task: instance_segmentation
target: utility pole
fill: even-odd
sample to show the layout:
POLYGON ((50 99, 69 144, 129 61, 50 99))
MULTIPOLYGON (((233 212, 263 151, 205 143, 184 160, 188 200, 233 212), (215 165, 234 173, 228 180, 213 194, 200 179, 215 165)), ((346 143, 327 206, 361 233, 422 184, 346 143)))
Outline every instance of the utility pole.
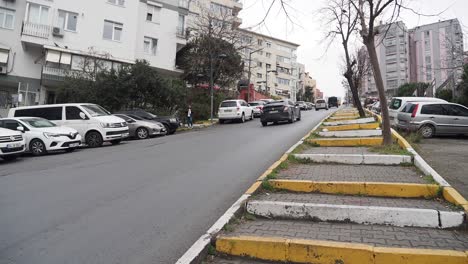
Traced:
POLYGON ((211 111, 210 116, 210 122, 213 123, 213 119, 214 111, 213 106, 214 108, 214 86, 213 69, 213 55, 211 52, 210 57, 210 98, 211 103, 210 106, 211 111))
POLYGON ((252 54, 257 52, 263 50, 263 48, 262 48, 252 51, 249 52, 249 57, 248 74, 248 93, 247 102, 251 101, 250 100, 250 91, 251 75, 251 56, 252 54))

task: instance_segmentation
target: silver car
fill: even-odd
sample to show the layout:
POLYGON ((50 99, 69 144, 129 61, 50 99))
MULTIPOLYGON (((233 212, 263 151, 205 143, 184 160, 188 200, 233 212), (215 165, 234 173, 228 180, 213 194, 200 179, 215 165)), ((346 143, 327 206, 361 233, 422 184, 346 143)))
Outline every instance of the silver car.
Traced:
POLYGON ((412 103, 407 103, 397 115, 397 127, 401 129, 412 131, 419 131, 424 138, 429 138, 435 135, 459 135, 468 134, 468 108, 459 104, 438 102, 414 102, 412 103))
POLYGON ((129 136, 139 139, 145 139, 151 137, 151 136, 166 135, 167 132, 165 126, 159 122, 147 120, 136 116, 130 116, 123 114, 114 114, 114 115, 123 119, 126 121, 129 129, 129 136))

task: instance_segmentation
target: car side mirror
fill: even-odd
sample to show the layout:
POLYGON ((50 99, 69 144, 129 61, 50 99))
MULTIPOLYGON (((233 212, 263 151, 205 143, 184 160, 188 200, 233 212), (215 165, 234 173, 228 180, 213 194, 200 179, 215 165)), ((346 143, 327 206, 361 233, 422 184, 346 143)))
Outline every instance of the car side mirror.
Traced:
POLYGON ((299 106, 298 102, 297 104, 296 102, 295 106, 299 106))
POLYGON ((134 123, 135 121, 131 119, 127 119, 126 122, 129 123, 134 123))
POLYGON ((24 133, 25 131, 24 127, 22 126, 18 126, 16 130, 21 132, 24 133))
POLYGON ((82 112, 80 112, 79 115, 83 120, 86 120, 87 118, 87 116, 82 112))

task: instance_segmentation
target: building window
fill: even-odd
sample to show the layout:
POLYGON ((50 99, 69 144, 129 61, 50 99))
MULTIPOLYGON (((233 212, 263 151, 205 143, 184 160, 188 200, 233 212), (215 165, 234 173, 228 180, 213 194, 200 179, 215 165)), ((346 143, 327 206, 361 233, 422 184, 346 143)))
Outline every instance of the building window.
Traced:
POLYGON ((178 19, 178 24, 177 31, 178 35, 182 36, 185 35, 185 16, 181 14, 179 14, 178 19))
POLYGON ((233 14, 232 9, 226 6, 211 2, 210 7, 211 11, 218 15, 231 15, 233 14))
POLYGON ((107 2, 115 5, 124 6, 124 4, 125 0, 107 0, 107 2))
POLYGON ((157 47, 157 43, 158 41, 159 40, 148 37, 144 37, 144 52, 148 54, 155 55, 156 55, 157 47))
POLYGON ((105 39, 117 41, 120 41, 123 29, 123 24, 109 21, 105 20, 104 23, 103 38, 105 39))
POLYGON ((271 64, 266 64, 266 69, 271 69, 271 64))
POLYGON ((15 15, 15 11, 13 10, 6 9, 2 8, 0 8, 0 28, 13 29, 14 25, 15 15))
POLYGON ((263 51, 258 51, 258 54, 262 56, 263 56, 263 51))
POLYGON ((159 23, 160 19, 161 6, 156 6, 148 4, 147 9, 147 11, 146 20, 151 22, 158 23, 159 23))
POLYGON ((46 25, 48 24, 48 17, 49 7, 31 3, 28 3, 28 9, 27 22, 46 25))
POLYGON ((279 78, 278 76, 277 81, 278 83, 284 85, 289 85, 290 81, 289 79, 279 78))
POLYGON ((243 43, 250 44, 252 41, 252 37, 248 36, 245 36, 245 35, 241 37, 242 44, 243 43))
POLYGON ((266 51, 266 56, 267 58, 271 58, 271 53, 267 52, 266 51))
POLYGON ((261 67, 259 68, 263 67, 263 66, 262 62, 257 62, 257 67, 261 67))
POLYGON ((262 46, 263 44, 263 40, 259 39, 257 41, 258 46, 262 46))
POLYGON ((270 42, 266 42, 266 46, 267 48, 271 48, 272 44, 270 42))
POLYGON ((58 12, 58 26, 64 29, 64 30, 75 31, 76 31, 77 27, 77 21, 78 15, 79 14, 66 11, 60 10, 58 12))
POLYGON ((291 62, 290 58, 282 56, 279 56, 278 54, 277 59, 278 62, 289 63, 291 62))
POLYGON ((261 73, 257 73, 257 78, 262 78, 262 74, 261 73))

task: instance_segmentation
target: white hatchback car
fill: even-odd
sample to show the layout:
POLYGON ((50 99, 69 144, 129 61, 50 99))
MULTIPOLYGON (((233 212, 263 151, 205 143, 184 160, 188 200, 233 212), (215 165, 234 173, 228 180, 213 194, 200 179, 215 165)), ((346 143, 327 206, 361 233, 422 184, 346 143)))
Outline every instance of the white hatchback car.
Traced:
POLYGON ((242 100, 226 100, 221 103, 219 107, 218 114, 219 121, 222 125, 226 120, 237 120, 243 123, 247 120, 252 120, 254 116, 254 112, 252 107, 248 105, 246 101, 242 100))
POLYGON ((25 141, 22 135, 22 133, 8 129, 0 128, 0 158, 7 160, 13 160, 17 158, 19 154, 23 153, 25 150, 25 141))
POLYGON ((19 118, 8 118, 0 119, 0 127, 1 127, 13 130, 19 130, 24 133, 22 134, 26 141, 26 150, 37 156, 45 154, 50 151, 64 150, 68 152, 74 151, 78 147, 81 145, 82 138, 78 131, 72 128, 62 126, 58 126, 46 119, 35 117, 21 117, 19 118))
POLYGON ((442 99, 430 97, 393 97, 390 102, 388 106, 390 122, 391 126, 396 126, 398 122, 397 119, 398 112, 402 111, 406 103, 417 102, 435 102, 446 103, 448 102, 442 99))

